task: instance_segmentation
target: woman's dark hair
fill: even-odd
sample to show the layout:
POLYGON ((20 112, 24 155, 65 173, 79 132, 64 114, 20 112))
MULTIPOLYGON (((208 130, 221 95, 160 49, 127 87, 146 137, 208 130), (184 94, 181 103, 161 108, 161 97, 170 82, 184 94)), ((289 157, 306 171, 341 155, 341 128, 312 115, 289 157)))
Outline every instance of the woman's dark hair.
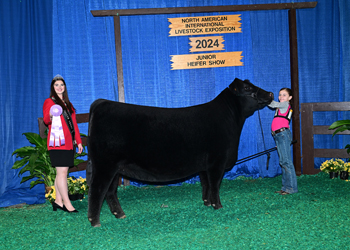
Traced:
POLYGON ((53 79, 51 83, 50 90, 50 98, 52 98, 52 97, 56 100, 57 104, 61 106, 63 108, 61 109, 67 110, 71 113, 73 113, 75 109, 74 108, 70 101, 68 96, 68 92, 67 87, 65 81, 62 76, 58 75, 56 75, 53 79), (60 81, 59 80, 63 82, 65 87, 65 89, 63 93, 63 98, 66 105, 63 102, 58 96, 54 88, 54 85, 56 81, 60 81))
MULTIPOLYGON (((293 97, 292 90, 289 88, 285 88, 287 87, 280 89, 280 91, 284 90, 288 92, 289 96, 293 97)), ((289 102, 292 108, 293 105, 293 98, 291 98, 291 100, 289 102)))

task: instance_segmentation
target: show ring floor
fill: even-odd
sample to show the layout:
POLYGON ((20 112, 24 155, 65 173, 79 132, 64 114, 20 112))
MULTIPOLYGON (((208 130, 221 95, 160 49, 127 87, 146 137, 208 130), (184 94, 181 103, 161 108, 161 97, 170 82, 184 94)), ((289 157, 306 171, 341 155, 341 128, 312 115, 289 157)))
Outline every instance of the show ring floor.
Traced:
POLYGON ((100 228, 92 228, 87 218, 88 199, 74 201, 73 204, 80 213, 70 214, 61 211, 53 212, 49 201, 44 204, 0 209, 0 233, 1 249, 348 249, 350 245, 350 182, 338 179, 329 179, 329 175, 322 173, 313 176, 305 175, 298 177, 299 193, 285 196, 273 193, 281 188, 281 176, 273 178, 255 179, 240 177, 234 180, 223 180, 220 191, 223 208, 218 210, 204 206, 201 200, 201 188, 200 183, 177 186, 148 186, 140 188, 132 186, 121 187, 118 193, 122 207, 127 217, 123 219, 116 219, 111 213, 106 202, 102 207, 100 228))

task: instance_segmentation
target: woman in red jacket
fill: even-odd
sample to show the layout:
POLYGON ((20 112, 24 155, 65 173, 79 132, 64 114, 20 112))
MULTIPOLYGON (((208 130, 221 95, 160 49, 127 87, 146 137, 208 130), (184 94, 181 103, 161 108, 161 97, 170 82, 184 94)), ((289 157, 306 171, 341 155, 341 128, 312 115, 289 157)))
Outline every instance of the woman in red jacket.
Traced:
POLYGON ((74 145, 77 145, 79 155, 83 149, 78 126, 77 126, 75 109, 69 100, 65 82, 62 76, 56 75, 51 82, 50 97, 45 100, 43 107, 43 117, 44 123, 48 126, 49 130, 47 141, 47 145, 49 152, 52 166, 56 168, 57 173, 55 181, 56 199, 54 203, 52 203, 53 211, 60 209, 67 212, 78 212, 72 205, 68 196, 68 187, 67 183, 68 169, 74 166, 74 156, 75 150, 74 145), (56 104, 61 106, 63 113, 56 117, 53 117, 52 110, 50 111, 51 107, 56 104), (57 121, 59 125, 59 129, 57 129, 57 121), (56 122, 52 127, 53 120, 56 122))

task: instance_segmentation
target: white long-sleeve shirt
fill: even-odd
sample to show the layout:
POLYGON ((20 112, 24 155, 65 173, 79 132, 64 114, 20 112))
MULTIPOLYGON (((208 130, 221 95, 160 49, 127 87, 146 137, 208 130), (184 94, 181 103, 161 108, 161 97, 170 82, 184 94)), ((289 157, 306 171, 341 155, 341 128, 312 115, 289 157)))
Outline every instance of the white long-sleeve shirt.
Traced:
POLYGON ((268 106, 272 108, 278 108, 283 115, 286 111, 287 112, 289 106, 289 102, 277 102, 273 100, 268 106))

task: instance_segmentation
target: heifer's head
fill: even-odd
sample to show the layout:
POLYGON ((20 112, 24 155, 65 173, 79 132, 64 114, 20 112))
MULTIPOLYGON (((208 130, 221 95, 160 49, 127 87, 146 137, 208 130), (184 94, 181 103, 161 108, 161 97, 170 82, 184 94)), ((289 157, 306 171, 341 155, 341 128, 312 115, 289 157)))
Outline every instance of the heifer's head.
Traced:
POLYGON ((273 93, 264 90, 254 85, 248 80, 243 81, 237 78, 229 85, 229 89, 238 97, 241 104, 241 107, 245 112, 248 116, 252 115, 256 110, 262 108, 271 103, 274 98, 273 93))

